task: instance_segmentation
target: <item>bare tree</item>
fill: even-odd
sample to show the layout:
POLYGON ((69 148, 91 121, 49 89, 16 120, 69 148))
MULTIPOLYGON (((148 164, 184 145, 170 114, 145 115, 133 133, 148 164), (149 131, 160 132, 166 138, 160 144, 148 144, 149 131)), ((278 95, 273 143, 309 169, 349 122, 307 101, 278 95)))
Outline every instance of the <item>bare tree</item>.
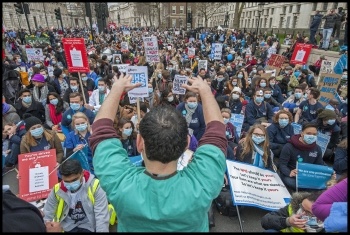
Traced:
POLYGON ((242 13, 245 3, 246 2, 238 3, 240 2, 236 2, 235 6, 235 10, 233 23, 233 27, 234 29, 238 29, 239 27, 239 23, 240 23, 239 21, 241 17, 242 13))
POLYGON ((201 13, 201 14, 204 18, 205 22, 205 27, 208 27, 208 22, 210 18, 219 10, 219 8, 225 4, 227 3, 225 2, 203 2, 199 3, 196 3, 196 10, 201 13))
POLYGON ((137 2, 135 5, 135 15, 138 15, 142 17, 142 19, 145 23, 146 27, 148 27, 148 18, 150 21, 150 25, 152 24, 150 14, 150 8, 151 10, 150 3, 148 2, 137 2), (148 15, 145 13, 149 13, 148 15))

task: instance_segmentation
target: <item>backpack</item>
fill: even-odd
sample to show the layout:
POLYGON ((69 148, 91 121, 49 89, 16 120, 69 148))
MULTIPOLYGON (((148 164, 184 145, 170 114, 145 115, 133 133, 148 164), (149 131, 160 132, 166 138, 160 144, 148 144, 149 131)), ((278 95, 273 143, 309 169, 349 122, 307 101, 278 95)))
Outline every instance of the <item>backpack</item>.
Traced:
MULTIPOLYGON (((58 201, 58 205, 56 210, 55 221, 60 221, 61 216, 63 212, 63 208, 64 200, 56 193, 59 191, 60 187, 60 183, 57 183, 54 187, 54 191, 56 198, 58 201)), ((99 185, 99 180, 95 178, 93 184, 91 188, 91 185, 88 189, 88 196, 93 205, 94 205, 95 201, 94 194, 96 192, 97 188, 99 185)), ((110 219, 109 221, 110 225, 113 225, 117 223, 117 216, 114 208, 112 204, 109 203, 108 206, 108 210, 110 215, 110 219)))
POLYGON ((237 216, 237 210, 235 206, 233 205, 232 198, 230 190, 224 187, 221 191, 218 197, 214 199, 214 204, 215 204, 218 211, 221 215, 232 217, 237 216))

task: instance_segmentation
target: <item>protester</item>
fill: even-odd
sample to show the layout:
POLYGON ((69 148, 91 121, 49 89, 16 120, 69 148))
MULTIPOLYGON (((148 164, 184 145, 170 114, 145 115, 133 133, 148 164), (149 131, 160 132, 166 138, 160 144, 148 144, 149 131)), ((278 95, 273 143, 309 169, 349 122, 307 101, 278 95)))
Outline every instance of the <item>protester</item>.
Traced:
POLYGON ((119 137, 120 135, 120 140, 123 146, 129 157, 140 155, 139 154, 137 150, 136 141, 135 128, 133 122, 129 120, 123 118, 119 120, 118 124, 118 128, 117 132, 119 137))
POLYGON ((19 97, 19 102, 16 103, 14 107, 15 107, 16 111, 21 119, 23 120, 24 119, 24 115, 27 113, 38 118, 43 124, 45 121, 45 110, 43 105, 41 102, 33 100, 30 90, 26 89, 22 89, 19 93, 20 99, 19 97))
POLYGON ((303 95, 303 90, 301 85, 294 88, 294 94, 291 94, 282 104, 282 105, 284 108, 284 110, 289 111, 293 116, 294 117, 299 107, 301 102, 305 100, 305 98, 303 95))
POLYGON ((323 27, 323 37, 322 50, 323 48, 326 52, 329 48, 329 45, 332 32, 337 20, 338 16, 335 12, 335 9, 331 9, 328 14, 325 15, 321 18, 326 20, 325 21, 323 27))
POLYGON ((49 92, 56 92, 56 91, 52 85, 48 84, 45 80, 44 76, 40 74, 35 74, 31 79, 31 80, 34 85, 33 92, 33 96, 34 100, 42 103, 44 107, 46 104, 47 96, 49 92))
POLYGON ((106 81, 105 79, 99 79, 98 82, 98 88, 93 91, 89 99, 89 103, 84 105, 84 107, 91 110, 96 113, 97 112, 108 95, 110 91, 107 86, 106 81))
POLYGON ((69 107, 68 103, 64 102, 60 96, 55 92, 49 92, 47 96, 47 98, 45 108, 45 118, 46 116, 45 128, 60 132, 62 131, 61 128, 62 115, 69 107))
POLYGON ((226 108, 222 108, 221 111, 221 112, 224 122, 226 128, 226 132, 225 132, 228 143, 227 152, 227 158, 230 159, 234 159, 234 152, 233 150, 238 146, 238 142, 239 138, 236 128, 230 121, 231 117, 232 113, 231 115, 230 109, 226 108))
POLYGON ((315 45, 317 45, 317 43, 315 37, 316 34, 322 21, 322 15, 319 10, 316 10, 311 22, 310 27, 310 42, 315 45))
POLYGON ((3 128, 5 124, 12 123, 18 123, 20 120, 20 118, 16 111, 16 109, 10 104, 6 103, 6 101, 4 95, 2 97, 2 122, 3 128))
POLYGON ((339 143, 335 149, 335 156, 334 161, 333 168, 336 174, 336 178, 338 179, 343 176, 346 175, 347 175, 348 161, 348 156, 347 147, 348 145, 347 138, 346 138, 339 143))
POLYGON ((68 103, 70 102, 70 94, 75 92, 79 92, 79 93, 84 95, 87 103, 89 95, 87 89, 83 87, 84 88, 80 87, 79 78, 75 77, 70 77, 69 80, 69 87, 65 92, 63 98, 64 101, 68 103))

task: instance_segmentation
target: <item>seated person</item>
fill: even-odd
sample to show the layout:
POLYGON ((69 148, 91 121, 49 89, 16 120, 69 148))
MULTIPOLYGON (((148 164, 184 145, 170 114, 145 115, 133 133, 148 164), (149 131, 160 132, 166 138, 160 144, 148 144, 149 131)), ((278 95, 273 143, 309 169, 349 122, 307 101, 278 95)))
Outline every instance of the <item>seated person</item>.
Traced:
POLYGON ((239 138, 235 127, 230 121, 231 115, 230 109, 226 108, 222 108, 224 109, 221 109, 221 114, 223 118, 226 129, 226 137, 228 141, 228 145, 227 156, 228 159, 234 159, 234 155, 233 150, 237 147, 239 138))
POLYGON ((81 72, 81 77, 82 83, 84 88, 87 89, 87 90, 89 94, 94 90, 95 86, 94 80, 91 78, 87 76, 85 72, 83 72, 82 74, 81 72))
POLYGON ((97 112, 108 95, 110 91, 107 86, 106 80, 101 78, 101 79, 98 80, 98 89, 93 90, 93 91, 90 97, 89 98, 89 103, 84 105, 85 107, 86 108, 91 110, 96 113, 97 112))
POLYGON ((338 179, 343 176, 346 175, 347 175, 348 161, 347 157, 348 159, 347 144, 348 146, 347 138, 343 140, 342 140, 337 146, 335 150, 335 156, 334 161, 333 168, 336 174, 336 179, 338 179))
POLYGON ((129 157, 135 156, 139 155, 136 145, 136 138, 134 130, 134 126, 132 122, 132 121, 123 118, 119 120, 118 124, 118 128, 117 132, 120 138, 120 140, 122 143, 123 147, 126 151, 129 157))
POLYGON ((42 103, 33 99, 31 93, 29 89, 22 89, 19 93, 19 99, 14 106, 15 108, 17 113, 21 119, 22 121, 24 118, 24 114, 28 113, 29 114, 38 118, 43 124, 45 121, 45 109, 42 103))
POLYGON ((320 165, 325 165, 325 164, 322 158, 322 151, 320 147, 316 144, 317 136, 317 125, 313 123, 307 123, 302 126, 302 130, 301 134, 293 135, 288 143, 283 146, 279 159, 279 165, 280 175, 281 179, 287 188, 294 190, 296 190, 296 179, 297 171, 296 166, 298 161, 305 163, 315 164, 320 165))
POLYGON ((269 87, 267 87, 263 89, 264 95, 264 101, 268 103, 269 103, 273 110, 275 112, 282 109, 282 105, 276 100, 272 96, 272 89, 269 87))
POLYGON ((297 111, 299 106, 302 101, 306 100, 304 96, 303 95, 303 90, 301 86, 297 86, 294 90, 294 94, 290 95, 282 104, 284 110, 288 111, 294 116, 297 111))
POLYGON ((300 103, 298 110, 295 115, 294 120, 295 123, 303 124, 306 123, 316 120, 317 116, 317 110, 323 108, 323 105, 317 100, 320 95, 320 91, 316 88, 309 88, 309 90, 307 93, 307 100, 300 103))

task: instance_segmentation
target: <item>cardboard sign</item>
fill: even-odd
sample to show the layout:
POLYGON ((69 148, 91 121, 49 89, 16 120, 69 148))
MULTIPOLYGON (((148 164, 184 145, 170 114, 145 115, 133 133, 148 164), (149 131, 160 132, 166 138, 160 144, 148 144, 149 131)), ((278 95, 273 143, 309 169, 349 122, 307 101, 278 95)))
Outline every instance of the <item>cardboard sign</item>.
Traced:
POLYGON ((320 74, 319 84, 318 85, 318 89, 320 90, 320 94, 319 101, 323 106, 326 106, 329 102, 330 98, 331 99, 337 98, 335 96, 336 93, 337 95, 337 89, 341 81, 341 75, 333 73, 334 74, 320 74))
POLYGON ((268 67, 269 66, 281 68, 281 67, 284 63, 284 62, 286 59, 286 57, 278 54, 272 54, 267 62, 268 67))
POLYGON ((56 166, 56 149, 49 149, 51 150, 46 150, 18 155, 18 163, 19 173, 18 171, 19 179, 19 197, 26 201, 30 202, 42 199, 47 198, 50 192, 54 185, 58 182, 56 166))
POLYGON ((296 182, 297 188, 316 189, 326 189, 326 183, 330 180, 332 175, 334 171, 332 167, 321 165, 305 163, 301 163, 297 162, 297 168, 298 174, 297 172, 296 182))
POLYGON ((25 51, 26 49, 26 54, 29 61, 42 60, 44 59, 43 52, 41 48, 26 48, 25 51))
POLYGON ((311 44, 297 43, 293 52, 290 62, 292 64, 303 64, 303 65, 307 64, 307 61, 310 54, 313 45, 311 44))
POLYGON ((215 57, 212 59, 217 60, 221 60, 222 54, 222 45, 223 47, 222 43, 212 43, 211 54, 215 57))
POLYGON ((319 73, 321 74, 322 73, 329 74, 333 73, 333 69, 335 64, 333 61, 325 60, 323 60, 321 65, 319 73))
POLYGON ((199 60, 198 63, 198 70, 199 72, 202 67, 203 69, 204 67, 205 71, 207 71, 208 61, 206 60, 199 60))
POLYGON ((149 62, 160 62, 160 58, 158 48, 158 42, 156 37, 143 37, 144 46, 145 50, 146 61, 149 62))
POLYGON ((348 69, 348 55, 349 54, 346 53, 342 54, 338 61, 337 60, 336 64, 333 69, 334 73, 339 74, 343 74, 343 70, 346 69, 348 69))
POLYGON ((250 164, 230 160, 226 160, 229 181, 234 205, 242 205, 253 206, 272 211, 277 210, 289 204, 291 198, 290 194, 277 173, 266 169, 259 168, 250 164))
POLYGON ((113 54, 112 60, 112 64, 121 64, 122 62, 122 58, 121 54, 113 54))
POLYGON ((191 47, 193 48, 188 48, 188 57, 190 58, 194 58, 195 56, 195 48, 191 47))
POLYGON ((173 88, 172 90, 173 94, 177 94, 184 95, 186 91, 186 89, 181 87, 182 84, 187 84, 188 78, 187 76, 179 75, 175 75, 173 83, 173 88))
POLYGON ((149 97, 148 86, 148 70, 147 66, 128 66, 126 70, 126 74, 130 74, 132 76, 132 80, 131 82, 132 84, 141 83, 141 86, 133 89, 132 90, 128 92, 128 96, 131 97, 149 97))
POLYGON ((128 48, 128 43, 126 42, 121 42, 121 50, 122 52, 126 52, 129 51, 128 48))
POLYGON ((62 41, 64 50, 69 72, 88 72, 90 71, 88 61, 86 49, 84 39, 82 38, 63 38, 62 41))
POLYGON ((268 80, 272 75, 272 73, 263 73, 262 75, 261 73, 261 78, 264 78, 268 80))

